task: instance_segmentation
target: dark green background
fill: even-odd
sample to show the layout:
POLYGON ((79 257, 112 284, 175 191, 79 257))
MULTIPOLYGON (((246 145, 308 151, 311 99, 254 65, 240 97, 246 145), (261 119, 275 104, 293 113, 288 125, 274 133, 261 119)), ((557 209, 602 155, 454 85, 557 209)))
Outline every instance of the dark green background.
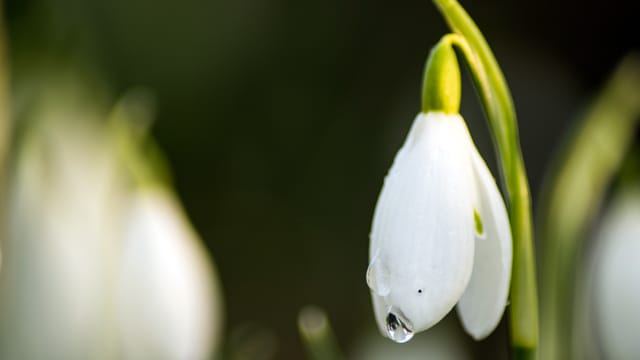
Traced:
MULTIPOLYGON (((290 0, 182 1, 133 0, 90 1, 72 0, 17 0, 6 3, 13 53, 42 57, 72 53, 95 62, 116 95, 139 84, 151 88, 158 97, 158 117, 153 131, 171 162, 176 186, 195 225, 215 258, 225 290, 228 335, 247 323, 272 330, 278 341, 276 358, 302 358, 302 350, 295 323, 299 307, 312 302, 327 309, 342 347, 347 351, 361 331, 375 326, 364 276, 367 265, 369 226, 381 182, 419 107, 422 68, 430 47, 448 30, 432 4, 427 1, 290 0)), ((607 2, 541 1, 463 1, 489 40, 511 86, 519 116, 523 151, 535 197, 554 146, 621 56, 629 50, 640 48, 637 2, 616 0, 607 2)), ((467 80, 463 92, 463 111, 477 144, 493 167, 493 153, 477 101, 467 80)), ((474 345, 486 352, 504 354, 505 326, 485 342, 474 345)))

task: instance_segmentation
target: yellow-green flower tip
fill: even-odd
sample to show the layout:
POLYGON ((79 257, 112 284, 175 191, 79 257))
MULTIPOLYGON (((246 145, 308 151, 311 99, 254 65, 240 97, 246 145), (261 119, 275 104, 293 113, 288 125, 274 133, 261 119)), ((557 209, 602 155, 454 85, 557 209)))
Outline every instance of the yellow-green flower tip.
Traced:
POLYGON ((422 99, 422 113, 437 112, 441 112, 449 114, 454 114, 459 113, 461 94, 461 77, 458 63, 455 52, 450 41, 443 40, 436 44, 430 53, 425 66, 422 99))

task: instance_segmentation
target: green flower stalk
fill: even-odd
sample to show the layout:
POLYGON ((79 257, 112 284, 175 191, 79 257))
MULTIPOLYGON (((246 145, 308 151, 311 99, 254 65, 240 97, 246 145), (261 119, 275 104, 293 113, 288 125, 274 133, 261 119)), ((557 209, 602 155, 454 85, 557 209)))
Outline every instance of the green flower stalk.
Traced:
POLYGON ((510 321, 511 341, 515 356, 521 358, 533 357, 538 344, 538 307, 535 265, 533 243, 530 196, 529 187, 520 147, 515 111, 509 90, 503 75, 492 52, 483 35, 465 10, 454 0, 434 0, 452 31, 460 35, 466 45, 460 46, 471 71, 476 88, 480 96, 496 148, 504 185, 506 189, 511 229, 513 237, 513 269, 510 298, 510 321))

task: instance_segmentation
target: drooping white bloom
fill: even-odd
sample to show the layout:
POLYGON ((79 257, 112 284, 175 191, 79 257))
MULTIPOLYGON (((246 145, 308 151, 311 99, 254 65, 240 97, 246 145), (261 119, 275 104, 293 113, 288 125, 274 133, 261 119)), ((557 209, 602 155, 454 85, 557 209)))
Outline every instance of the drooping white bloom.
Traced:
POLYGON ((595 258, 593 266, 595 319, 599 339, 604 358, 619 359, 631 359, 640 357, 640 343, 637 338, 640 331, 640 311, 638 307, 640 303, 640 268, 637 263, 640 258, 640 189, 622 191, 614 201, 611 208, 604 217, 600 230, 596 239, 596 246, 595 258))
POLYGON ((139 188, 132 196, 126 214, 122 261, 121 265, 118 309, 120 316, 119 322, 123 357, 127 359, 209 359, 220 337, 222 314, 220 291, 215 270, 189 221, 185 218, 178 202, 167 190, 156 186, 139 188))
POLYGON ((210 359, 220 341, 222 318, 220 287, 213 265, 179 203, 168 188, 133 187, 133 176, 123 164, 125 155, 102 121, 103 113, 91 102, 74 103, 80 96, 71 83, 72 93, 65 92, 63 87, 46 93, 30 110, 31 119, 21 138, 8 184, 8 236, 2 244, 5 256, 0 277, 0 359, 186 359, 191 360, 210 359))
POLYGON ((458 311, 465 329, 476 339, 485 338, 497 326, 506 305, 510 281, 512 253, 511 236, 506 210, 495 181, 474 145, 464 121, 460 115, 432 112, 418 115, 385 180, 375 211, 370 239, 370 263, 367 273, 367 283, 370 288, 377 322, 382 333, 397 342, 406 342, 418 331, 426 330, 442 319, 457 303, 458 311))

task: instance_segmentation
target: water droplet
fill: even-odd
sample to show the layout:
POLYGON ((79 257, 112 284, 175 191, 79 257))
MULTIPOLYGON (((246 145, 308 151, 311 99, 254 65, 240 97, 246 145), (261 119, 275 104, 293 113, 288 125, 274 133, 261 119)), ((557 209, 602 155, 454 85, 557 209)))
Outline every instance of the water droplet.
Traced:
POLYGON ((366 281, 369 288, 375 291, 376 284, 375 283, 375 271, 373 267, 374 263, 372 262, 369 266, 366 273, 366 281))
POLYGON ((366 276, 366 280, 368 287, 378 295, 383 297, 389 295, 391 288, 389 278, 388 270, 381 263, 378 255, 380 250, 378 250, 372 260, 367 270, 366 276))
POLYGON ((392 309, 389 310, 386 320, 386 324, 387 332, 390 338, 394 341, 398 343, 405 343, 412 339, 414 333, 412 329, 410 324, 404 318, 400 312, 392 309))

